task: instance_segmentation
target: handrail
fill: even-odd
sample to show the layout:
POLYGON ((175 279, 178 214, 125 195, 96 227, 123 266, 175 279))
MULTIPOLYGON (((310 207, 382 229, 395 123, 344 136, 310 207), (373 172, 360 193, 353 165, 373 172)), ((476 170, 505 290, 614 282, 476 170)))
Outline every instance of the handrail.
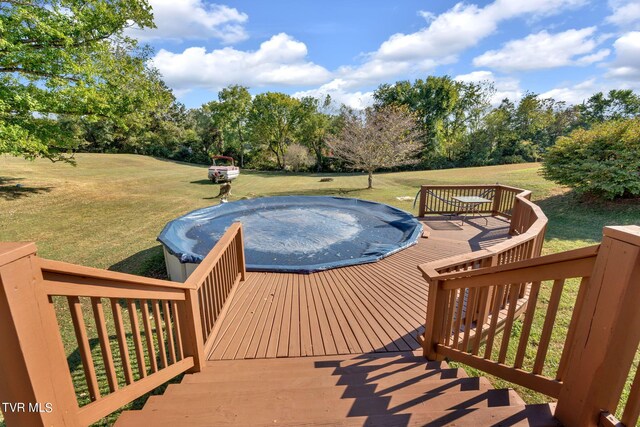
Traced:
MULTIPOLYGON (((540 255, 547 223, 547 219, 541 209, 530 201, 531 192, 497 184, 493 186, 461 186, 464 191, 484 191, 488 188, 494 188, 496 192, 491 214, 511 218, 510 231, 512 238, 480 251, 430 262, 418 266, 429 285, 424 335, 417 337, 423 346, 424 356, 433 359, 441 359, 447 351, 438 347, 443 327, 451 331, 466 331, 460 343, 455 337, 455 347, 465 350, 479 346, 488 333, 484 328, 471 332, 472 327, 495 321, 495 329, 505 328, 510 333, 514 318, 525 311, 531 292, 531 283, 522 280, 515 286, 509 287, 508 293, 501 292, 498 285, 486 291, 477 291, 479 287, 469 283, 473 279, 466 279, 466 287, 454 288, 448 279, 456 277, 474 277, 479 269, 496 268, 534 258, 540 255), (447 311, 456 310, 448 320, 443 320, 447 311)), ((461 192, 457 186, 422 186, 423 194, 435 188, 454 194, 461 192)))
POLYGON ((54 425, 77 426, 89 425, 183 372, 197 372, 205 368, 205 358, 230 299, 238 284, 246 278, 241 224, 233 224, 185 283, 180 283, 103 270, 39 258, 33 244, 0 244, 0 337, 8 350, 0 353, 0 381, 8 383, 0 386, 0 400, 6 402, 40 402, 52 405, 55 411, 39 411, 4 414, 8 425, 54 425), (72 381, 72 370, 61 337, 61 332, 75 334, 78 354, 86 385, 72 381), (95 330, 85 318, 87 314, 94 319, 95 330))
POLYGON ((99 283, 97 282, 143 285, 182 289, 195 289, 192 285, 171 281, 151 278, 113 271, 89 267, 58 261, 40 258, 40 264, 43 274, 48 278, 77 283, 78 280, 83 280, 88 283, 99 283))
MULTIPOLYGON (((558 399, 554 416, 566 426, 635 426, 640 416, 640 371, 634 365, 634 358, 640 351, 640 312, 636 309, 640 296, 640 226, 619 227, 605 227, 602 244, 540 257, 493 265, 486 261, 487 251, 471 265, 452 267, 450 260, 427 264, 420 267, 429 284, 429 294, 426 329, 423 345, 426 356, 437 359, 449 358, 509 381, 558 399), (559 360, 548 360, 549 347, 564 342, 559 360), (511 337, 515 319, 521 312, 524 316, 518 338, 511 337), (559 310, 571 310, 569 325, 555 321, 559 310), (539 296, 544 286, 550 291, 546 307, 539 304, 539 296), (622 398, 627 380, 628 399, 622 398), (528 287, 524 298, 520 297, 523 287, 528 287), (534 332, 534 323, 538 324, 539 331, 534 332), (621 422, 615 417, 615 413, 621 414, 621 422), (569 288, 575 289, 571 294, 564 291, 569 288)), ((529 218, 522 223, 536 224, 537 220, 529 218)))

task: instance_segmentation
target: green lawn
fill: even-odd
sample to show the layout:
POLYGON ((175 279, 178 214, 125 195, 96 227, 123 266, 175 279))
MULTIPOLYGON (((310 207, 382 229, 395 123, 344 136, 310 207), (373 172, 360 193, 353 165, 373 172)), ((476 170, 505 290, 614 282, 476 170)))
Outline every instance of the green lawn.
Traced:
MULTIPOLYGON (((194 209, 219 203, 215 197, 219 188, 206 179, 206 167, 172 162, 147 157, 131 155, 78 154, 76 167, 42 160, 32 162, 6 156, 0 157, 0 241, 35 241, 43 257, 118 271, 164 277, 161 249, 155 239, 166 222, 194 209)), ((414 213, 411 201, 399 201, 396 197, 415 195, 421 184, 481 184, 500 183, 533 190, 533 198, 550 218, 544 252, 551 253, 599 243, 603 225, 640 224, 640 201, 596 204, 578 201, 571 192, 541 178, 539 164, 520 164, 491 167, 396 173, 382 173, 374 175, 374 189, 366 190, 367 179, 365 174, 332 174, 333 182, 320 182, 320 178, 329 175, 254 172, 243 171, 239 179, 234 181, 231 200, 250 197, 296 194, 356 197, 387 203, 414 213)), ((559 315, 561 321, 570 314, 571 295, 574 285, 566 291, 566 304, 559 315)), ((540 396, 522 391, 529 402, 539 401, 540 396)), ((550 357, 556 357, 560 349, 552 348, 550 357)))

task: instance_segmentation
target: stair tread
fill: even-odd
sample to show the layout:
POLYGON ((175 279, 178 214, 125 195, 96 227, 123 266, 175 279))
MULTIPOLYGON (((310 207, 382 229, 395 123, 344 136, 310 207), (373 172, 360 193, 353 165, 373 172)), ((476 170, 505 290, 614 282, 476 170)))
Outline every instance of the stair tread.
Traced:
MULTIPOLYGON (((445 391, 485 390, 494 388, 486 378, 480 377, 471 378, 465 377, 447 378, 443 379, 432 377, 424 377, 418 376, 398 378, 397 376, 384 377, 373 381, 367 381, 366 376, 352 375, 338 377, 323 377, 319 378, 307 377, 300 377, 288 379, 260 379, 259 391, 263 393, 276 392, 283 390, 317 388, 339 388, 353 396, 358 388, 379 394, 386 394, 400 390, 405 391, 410 390, 415 393, 421 393, 445 391)), ((230 382, 225 381, 215 382, 192 382, 185 378, 182 383, 169 385, 163 396, 183 395, 194 393, 214 393, 219 395, 231 387, 237 391, 251 392, 256 390, 256 381, 230 382)))
POLYGON ((405 393, 398 391, 386 396, 380 396, 372 393, 368 396, 353 398, 343 396, 343 390, 336 388, 313 388, 296 390, 283 390, 276 393, 262 393, 258 390, 253 393, 238 393, 221 396, 214 394, 193 394, 182 396, 153 396, 149 398, 142 412, 149 413, 156 412, 182 414, 192 414, 196 412, 208 417, 214 424, 235 421, 242 425, 250 425, 256 421, 265 422, 271 419, 293 420, 302 416, 307 419, 320 420, 339 417, 383 415, 389 413, 410 413, 453 410, 463 408, 495 407, 499 406, 520 405, 525 404, 513 389, 450 392, 442 393, 405 393))
MULTIPOLYGON (((250 424, 257 427, 278 425, 285 426, 339 426, 343 427, 360 426, 375 427, 444 426, 473 427, 485 425, 491 425, 543 427, 560 426, 559 422, 553 418, 554 404, 540 404, 534 405, 481 408, 450 411, 436 411, 407 414, 392 413, 368 416, 328 417, 323 420, 316 420, 300 419, 290 420, 270 419, 265 422, 256 420, 250 424)), ((181 425, 186 425, 194 427, 217 425, 234 425, 236 419, 225 422, 213 422, 209 416, 201 413, 183 414, 159 412, 133 411, 127 411, 122 414, 114 426, 119 427, 137 426, 146 424, 159 427, 181 425)))
POLYGON ((366 374, 370 377, 381 376, 413 371, 413 375, 420 375, 420 372, 431 371, 442 371, 444 375, 452 375, 456 368, 446 368, 442 369, 445 365, 440 362, 428 362, 423 358, 420 362, 412 362, 352 365, 343 367, 337 366, 330 362, 310 363, 305 365, 269 364, 264 365, 259 369, 245 369, 242 365, 233 367, 209 365, 205 370, 197 374, 202 382, 207 379, 218 381, 228 380, 233 381, 241 381, 259 378, 296 377, 316 377, 339 376, 355 374, 366 374))

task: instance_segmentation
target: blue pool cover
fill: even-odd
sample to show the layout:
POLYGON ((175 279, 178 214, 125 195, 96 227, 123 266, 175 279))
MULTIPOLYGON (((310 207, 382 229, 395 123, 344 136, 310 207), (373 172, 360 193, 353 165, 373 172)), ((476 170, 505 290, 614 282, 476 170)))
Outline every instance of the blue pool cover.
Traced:
POLYGON ((409 213, 387 205, 359 199, 321 196, 283 196, 260 198, 231 202, 197 210, 169 222, 158 237, 170 253, 178 257, 182 263, 200 263, 231 224, 238 221, 243 225, 246 263, 248 271, 271 271, 307 273, 356 264, 373 262, 415 244, 422 228, 421 224, 409 213))

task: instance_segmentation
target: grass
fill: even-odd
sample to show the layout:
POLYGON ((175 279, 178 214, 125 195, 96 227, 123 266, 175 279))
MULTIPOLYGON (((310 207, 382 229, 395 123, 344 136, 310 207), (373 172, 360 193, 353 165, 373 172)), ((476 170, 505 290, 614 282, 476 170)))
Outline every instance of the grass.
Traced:
MULTIPOLYGON (((156 277, 165 277, 161 247, 155 239, 167 222, 189 211, 219 203, 215 197, 219 188, 206 179, 206 167, 132 155, 78 154, 76 167, 42 160, 32 162, 10 157, 0 157, 0 241, 35 241, 42 257, 113 270, 156 277)), ((293 194, 300 195, 331 195, 362 198, 385 203, 416 213, 411 201, 399 201, 397 197, 414 196, 421 184, 462 184, 501 183, 532 190, 534 201, 540 205, 550 219, 543 253, 552 253, 599 243, 603 225, 640 224, 640 202, 610 203, 581 202, 570 191, 544 179, 539 173, 541 165, 535 163, 477 168, 375 174, 373 190, 366 190, 367 179, 365 174, 333 174, 329 175, 255 172, 243 171, 239 179, 233 183, 232 199, 293 194), (320 182, 320 177, 333 177, 332 182, 320 182)), ((564 291, 558 319, 560 325, 568 323, 577 286, 571 283, 564 291)), ((72 361, 75 341, 72 328, 64 327, 62 332, 68 353, 72 361)), ((541 401, 544 397, 519 388, 521 395, 529 402, 541 401)), ((557 344, 550 349, 549 360, 559 359, 560 349, 557 344)), ((538 303, 543 306, 549 294, 548 285, 538 303)), ((538 319, 532 333, 533 339, 542 327, 538 319)), ((141 407, 144 398, 129 407, 141 407)), ((76 386, 83 387, 82 380, 78 379, 76 386)), ((61 303, 57 307, 62 311, 65 304, 61 303)), ((88 311, 84 318, 91 319, 88 311)))

